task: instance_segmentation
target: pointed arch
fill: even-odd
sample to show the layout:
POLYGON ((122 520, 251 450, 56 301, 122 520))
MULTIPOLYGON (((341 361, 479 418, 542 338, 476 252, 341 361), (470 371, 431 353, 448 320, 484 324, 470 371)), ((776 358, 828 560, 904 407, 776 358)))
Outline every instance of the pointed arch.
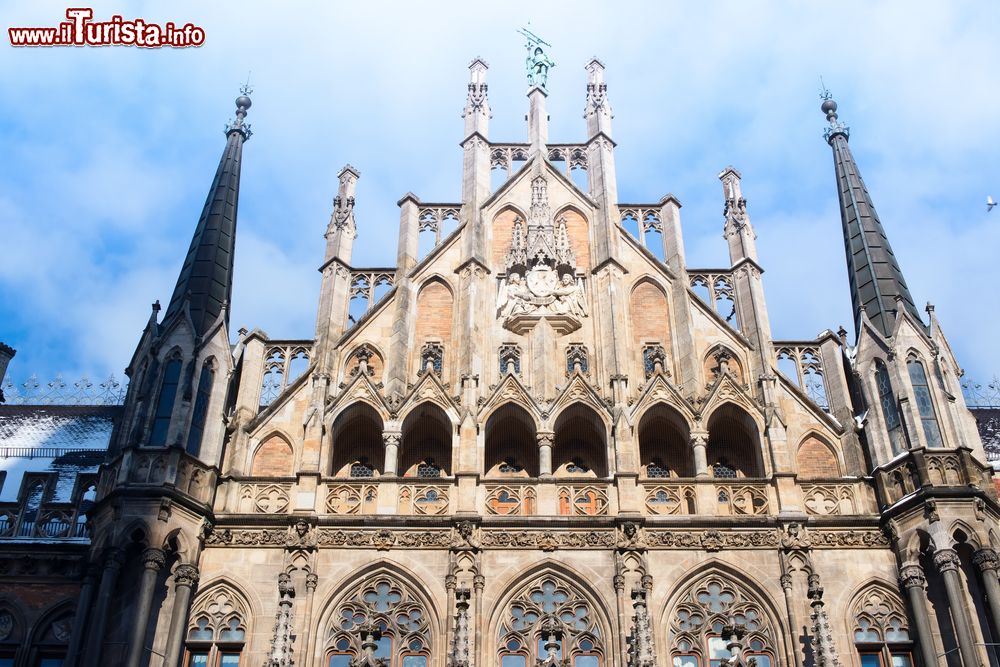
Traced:
POLYGON ((240 655, 252 634, 255 614, 243 587, 238 586, 223 576, 199 592, 192 604, 185 636, 188 657, 184 664, 197 664, 196 659, 204 657, 202 664, 219 664, 221 655, 240 655))
POLYGON ((861 656, 877 656, 882 664, 907 664, 893 661, 894 656, 909 656, 909 664, 914 664, 912 658, 913 642, 909 633, 910 623, 906 608, 895 585, 881 579, 872 579, 857 587, 846 608, 846 625, 856 652, 861 656))
POLYGON ((840 477, 841 473, 840 461, 836 451, 827 439, 812 431, 811 431, 802 438, 796 450, 796 460, 799 477, 804 479, 823 478, 830 479, 840 477))
POLYGON ((254 449, 250 471, 251 476, 283 477, 294 475, 294 450, 289 440, 284 434, 274 430, 267 436, 261 439, 260 444, 254 449))
POLYGON ((589 272, 591 267, 590 240, 590 225, 586 214, 573 204, 567 204, 558 209, 552 218, 558 226, 560 219, 565 218, 567 233, 572 251, 575 257, 578 271, 589 272))
POLYGON ((491 224, 491 250, 490 255, 492 263, 492 267, 495 272, 501 272, 505 270, 506 257, 510 249, 515 219, 520 219, 524 225, 528 218, 528 214, 515 205, 507 203, 493 216, 491 224))
MULTIPOLYGON (((419 351, 428 345, 439 344, 443 350, 444 360, 440 365, 442 376, 447 377, 446 369, 450 366, 449 356, 453 355, 452 338, 454 299, 454 291, 448 282, 440 276, 434 275, 422 282, 417 293, 414 342, 414 350, 419 351)), ((415 356, 419 359, 421 355, 410 355, 415 356)))
POLYGON ((758 664, 769 664, 762 658, 769 658, 770 665, 785 664, 787 653, 785 644, 786 630, 781 621, 782 615, 766 589, 751 574, 736 567, 713 559, 709 562, 697 565, 679 578, 660 611, 658 627, 659 641, 669 661, 678 658, 697 658, 702 665, 709 665, 709 652, 721 659, 729 656, 721 637, 721 627, 732 620, 746 631, 748 649, 746 657, 758 657, 758 664))
POLYGON ((575 655, 597 655, 602 664, 614 664, 617 648, 616 639, 611 622, 612 611, 604 597, 590 585, 591 578, 568 566, 548 559, 514 576, 500 587, 501 592, 488 617, 488 630, 485 637, 493 639, 494 645, 486 644, 486 656, 497 656, 486 660, 490 665, 495 660, 502 661, 504 655, 525 656, 527 664, 534 664, 535 658, 545 657, 542 626, 547 617, 552 618, 562 632, 559 651, 562 657, 572 660, 575 655))
POLYGON ((0 594, 0 657, 13 657, 24 642, 28 628, 24 614, 16 598, 10 597, 6 594, 0 594))
POLYGON ((485 450, 484 473, 488 476, 511 477, 537 477, 539 473, 538 464, 537 423, 531 414, 520 404, 511 401, 500 404, 485 421, 485 450))
POLYGON ((382 382, 383 376, 385 355, 377 345, 368 341, 364 341, 357 344, 345 355, 343 364, 344 372, 343 382, 348 382, 357 375, 363 374, 370 378, 373 383, 382 382))
POLYGON ((706 452, 708 465, 715 477, 732 478, 738 477, 759 478, 765 475, 761 446, 760 428, 757 422, 745 409, 730 401, 723 401, 708 416, 705 422, 709 433, 708 446, 706 452))
POLYGON ((714 382, 727 370, 740 385, 745 384, 745 375, 740 357, 728 346, 719 343, 713 346, 706 355, 703 361, 703 369, 706 383, 710 384, 714 382))
MULTIPOLYGON (((651 346, 662 349, 661 356, 665 356, 662 366, 668 372, 673 369, 673 353, 670 322, 669 301, 665 289, 658 283, 649 277, 643 277, 634 284, 629 295, 630 314, 635 350, 640 353, 651 346)), ((640 360, 645 370, 645 377, 649 377, 652 371, 645 356, 640 360)))
POLYGON ((380 413, 367 402, 357 401, 344 409, 335 419, 331 430, 332 450, 330 474, 337 477, 374 477, 381 473, 384 460, 383 454, 382 435, 384 425, 380 413))
POLYGON ((451 475, 454 425, 448 415, 433 401, 424 401, 411 408, 403 419, 399 471, 400 475, 406 477, 421 477, 432 478, 451 475))
POLYGON ((558 476, 585 476, 603 478, 608 477, 608 425, 600 413, 584 402, 574 402, 562 409, 554 420, 554 444, 552 454, 552 472, 558 476))
POLYGON ((679 477, 695 477, 693 454, 690 444, 690 423, 677 408, 664 401, 658 401, 651 404, 639 419, 637 429, 640 457, 640 465, 643 475, 650 478, 679 477))
POLYGON ((25 644, 28 648, 28 659, 25 664, 37 664, 44 658, 60 659, 65 657, 72 631, 74 617, 76 612, 76 601, 72 599, 64 599, 49 606, 36 620, 28 632, 25 644))
POLYGON ((361 655, 359 628, 369 620, 385 628, 376 653, 379 657, 387 657, 386 666, 399 667, 403 655, 431 655, 432 651, 439 654, 445 651, 442 618, 420 577, 398 563, 381 559, 353 571, 329 588, 326 601, 320 608, 313 660, 323 659, 328 663, 330 654, 361 655))

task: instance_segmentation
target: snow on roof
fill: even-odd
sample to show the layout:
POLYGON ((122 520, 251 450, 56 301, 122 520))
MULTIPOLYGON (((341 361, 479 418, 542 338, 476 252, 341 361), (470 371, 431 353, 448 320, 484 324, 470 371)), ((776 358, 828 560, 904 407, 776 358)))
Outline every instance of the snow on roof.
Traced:
POLYGON ((1000 460, 1000 408, 985 408, 973 407, 969 409, 975 417, 988 462, 1000 460))
POLYGON ((0 405, 0 470, 5 473, 0 490, 0 503, 17 501, 25 473, 49 473, 57 476, 55 484, 51 488, 51 502, 70 502, 78 473, 96 472, 108 447, 115 418, 122 411, 120 406, 18 406, 0 405))

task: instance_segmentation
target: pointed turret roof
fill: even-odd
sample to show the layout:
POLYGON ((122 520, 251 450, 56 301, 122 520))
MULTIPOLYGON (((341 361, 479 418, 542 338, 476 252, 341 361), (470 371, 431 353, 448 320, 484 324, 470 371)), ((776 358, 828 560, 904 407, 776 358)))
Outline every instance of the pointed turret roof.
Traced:
POLYGON ((837 103, 824 91, 822 109, 830 124, 824 135, 833 151, 845 246, 850 282, 856 334, 860 332, 863 312, 875 326, 885 337, 892 336, 898 300, 917 322, 922 321, 910 294, 899 266, 848 144, 849 128, 837 120, 837 103))
POLYGON ((197 336, 204 335, 222 317, 228 322, 232 282, 242 148, 251 135, 250 125, 245 123, 246 114, 251 105, 249 95, 252 91, 245 85, 236 101, 236 118, 226 126, 227 142, 164 318, 164 323, 183 312, 187 302, 197 336))

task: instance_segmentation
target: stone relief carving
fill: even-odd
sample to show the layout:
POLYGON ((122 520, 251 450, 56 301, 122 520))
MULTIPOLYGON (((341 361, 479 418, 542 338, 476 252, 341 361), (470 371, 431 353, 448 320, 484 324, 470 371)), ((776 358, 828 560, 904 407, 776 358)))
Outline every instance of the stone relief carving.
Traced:
POLYGON ((540 319, 546 319, 558 333, 568 333, 581 327, 581 318, 588 317, 582 278, 576 276, 576 260, 570 244, 565 216, 553 223, 548 203, 547 182, 544 176, 537 176, 532 183, 532 200, 530 217, 526 230, 520 217, 515 220, 512 232, 511 244, 506 260, 506 277, 501 280, 496 301, 497 314, 506 328, 518 334, 528 332, 540 319))

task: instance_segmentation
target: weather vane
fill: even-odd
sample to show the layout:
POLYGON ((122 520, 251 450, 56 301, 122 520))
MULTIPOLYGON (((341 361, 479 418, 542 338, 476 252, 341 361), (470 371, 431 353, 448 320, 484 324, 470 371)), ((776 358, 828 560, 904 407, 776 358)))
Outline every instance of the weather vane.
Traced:
POLYGON ((526 28, 523 28, 517 31, 527 39, 526 47, 528 52, 526 65, 529 87, 537 87, 547 94, 546 84, 547 85, 548 72, 555 64, 544 51, 543 46, 550 47, 552 46, 526 28))

